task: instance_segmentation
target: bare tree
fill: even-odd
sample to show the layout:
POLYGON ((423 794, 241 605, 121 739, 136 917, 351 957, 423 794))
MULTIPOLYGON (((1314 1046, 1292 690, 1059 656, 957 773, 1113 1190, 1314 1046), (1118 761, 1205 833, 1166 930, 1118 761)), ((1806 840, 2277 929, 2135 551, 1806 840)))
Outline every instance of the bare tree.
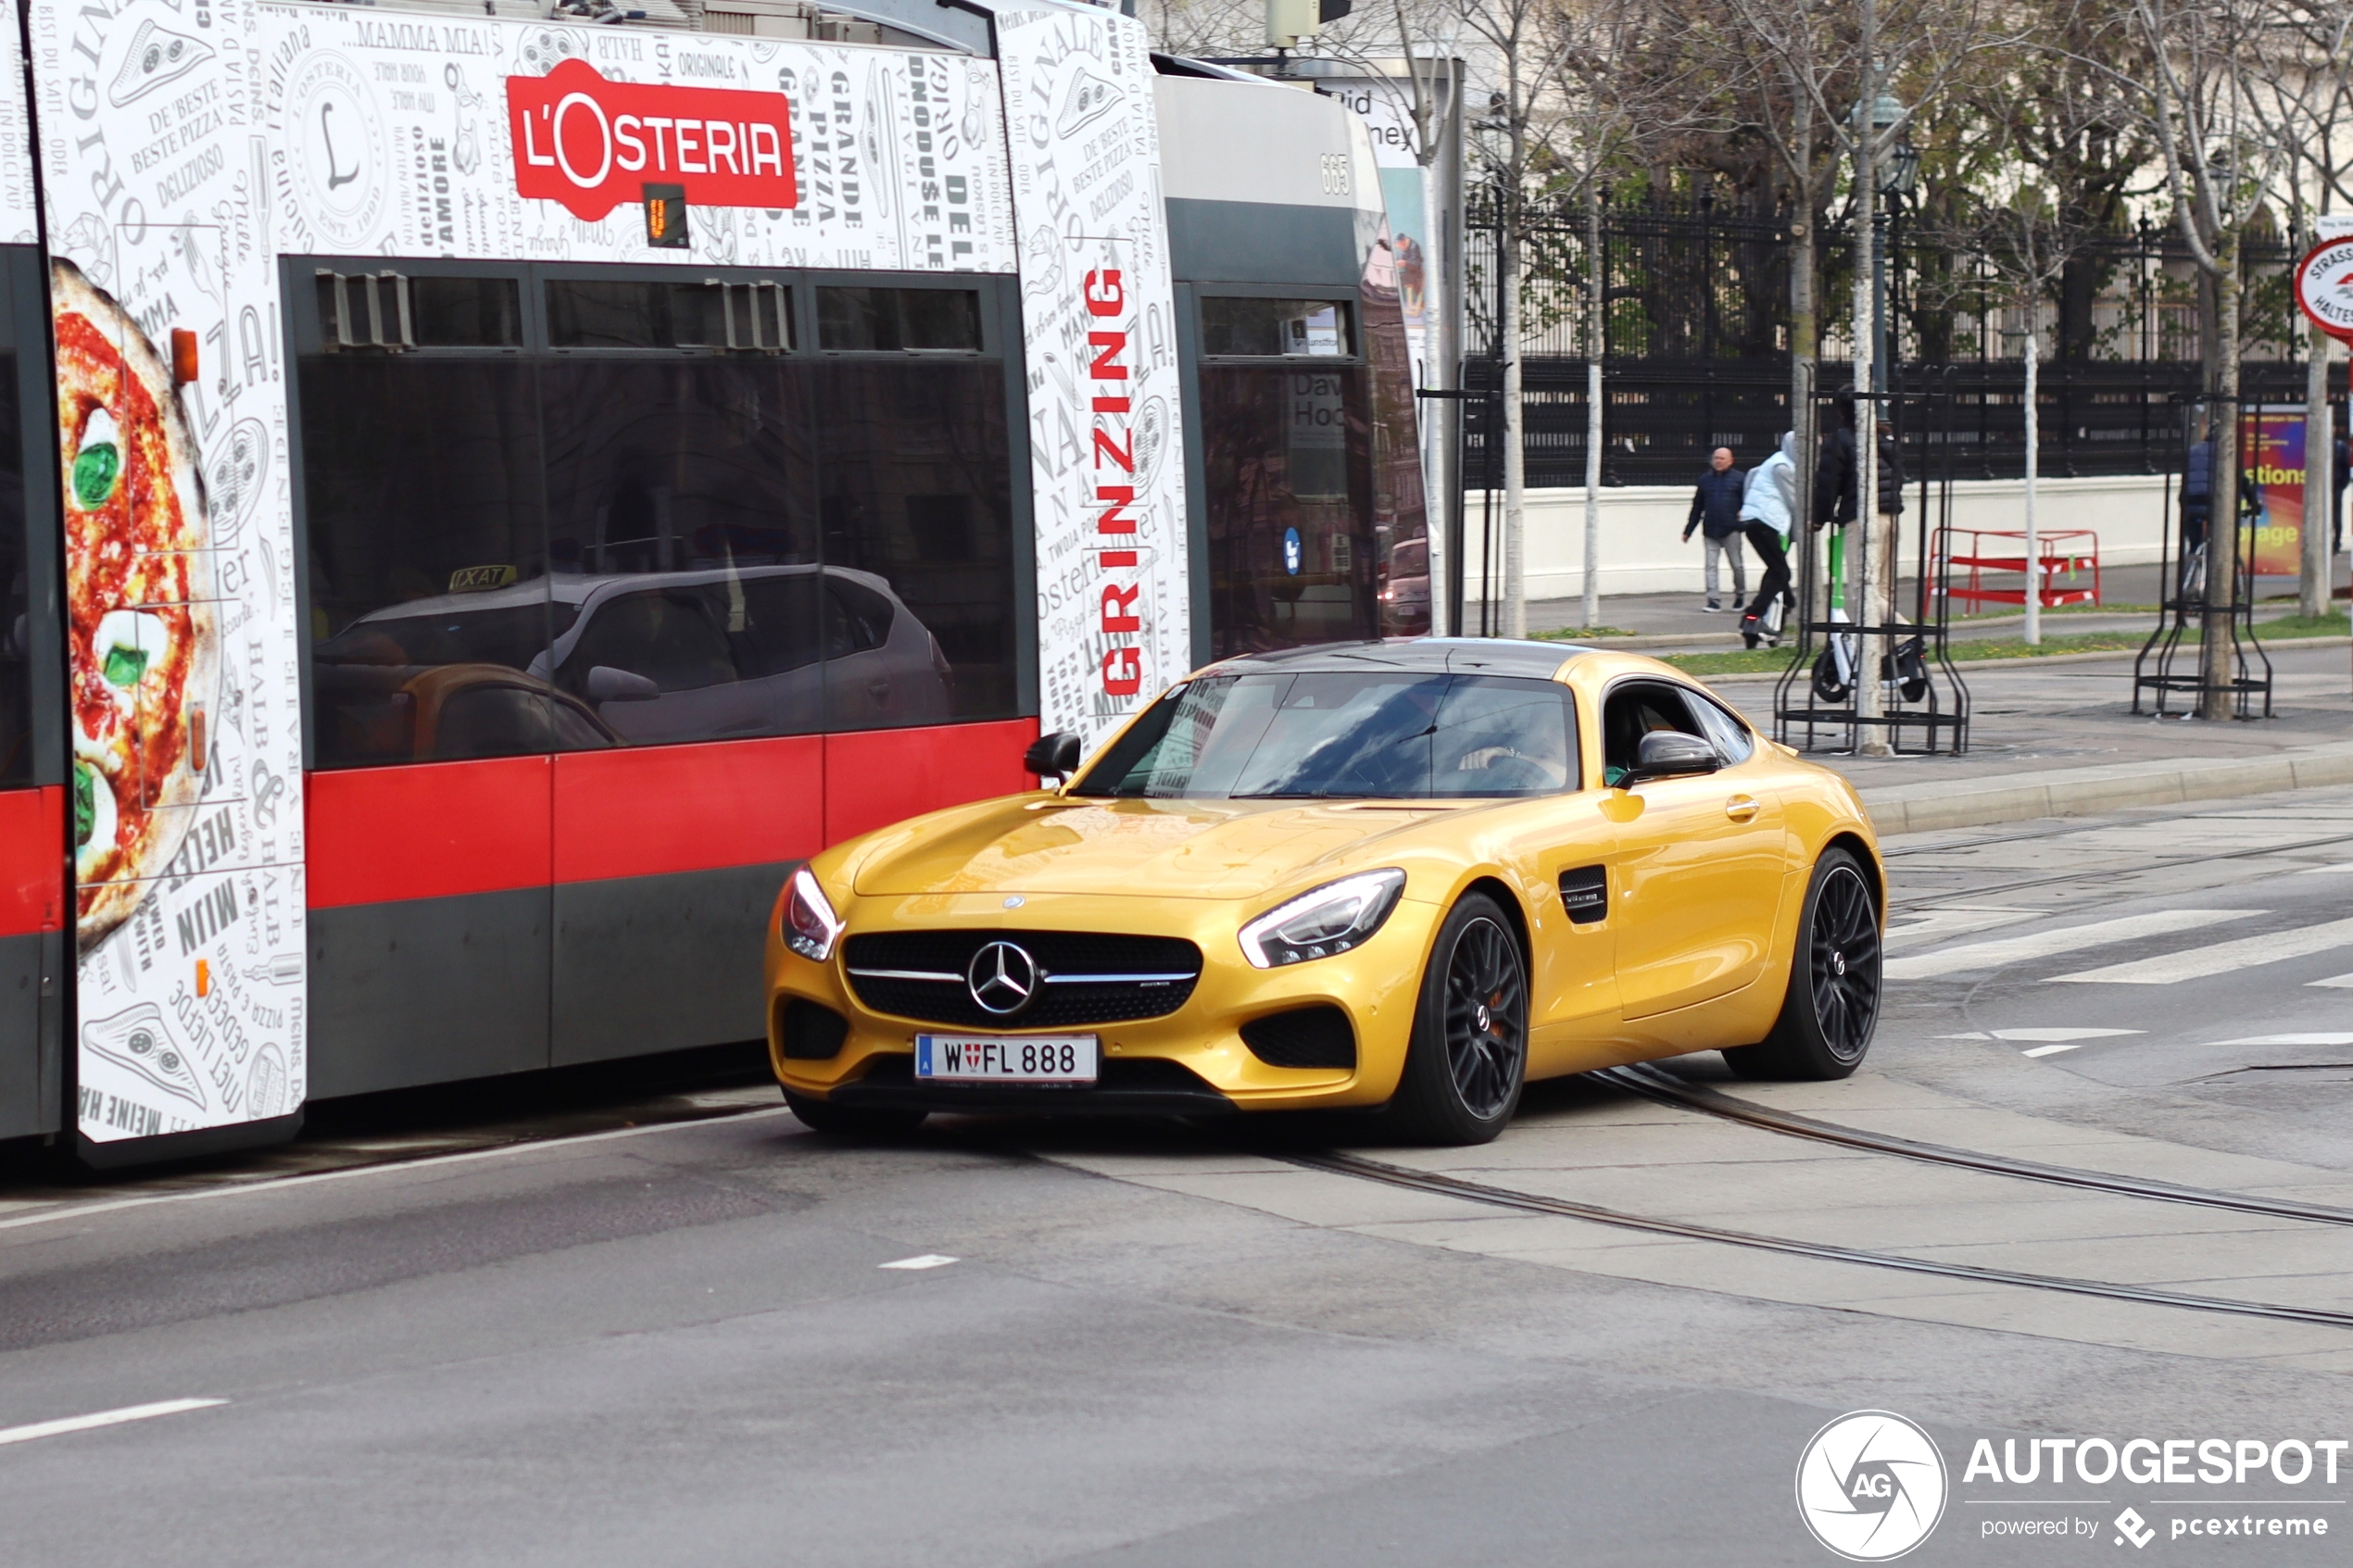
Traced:
POLYGON ((2275 124, 2267 123, 2259 106, 2269 0, 2118 0, 2113 22, 2134 40, 2137 69, 2126 70, 2091 56, 2082 56, 2114 78, 2155 142, 2173 220, 2206 285, 2200 292, 2201 342, 2208 395, 2220 412, 2208 416, 2213 475, 2202 609, 2201 716, 2221 720, 2232 713, 2235 639, 2227 633, 2238 590, 2235 553, 2241 464, 2239 446, 2245 232, 2271 192, 2285 158, 2275 124))
MULTIPOLYGON (((2297 244, 2313 238, 2313 217, 2325 214, 2347 194, 2346 183, 2353 165, 2343 139, 2353 118, 2353 82, 2348 82, 2347 67, 2353 60, 2353 0, 2274 0, 2264 39, 2267 60, 2249 107, 2268 127, 2285 157, 2282 176, 2290 214, 2289 232, 2297 244)), ((2333 559, 2329 537, 2335 509, 2328 372, 2335 340, 2308 322, 2304 496, 2299 576, 2299 612, 2312 618, 2326 613, 2331 595, 2333 559)))

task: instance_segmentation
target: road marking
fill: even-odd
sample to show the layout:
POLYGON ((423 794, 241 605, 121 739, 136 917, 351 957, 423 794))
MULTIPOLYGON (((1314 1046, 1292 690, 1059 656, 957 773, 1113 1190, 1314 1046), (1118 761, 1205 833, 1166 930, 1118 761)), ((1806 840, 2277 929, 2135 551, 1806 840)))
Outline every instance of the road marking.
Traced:
POLYGON ((2045 1045, 2024 1050, 2021 1054, 2029 1058, 2041 1058, 2079 1048, 2083 1041, 2071 1041, 2045 1045))
POLYGON ((958 1258, 938 1254, 925 1254, 879 1264, 879 1268, 891 1270, 922 1271, 946 1266, 960 1261, 958 1258))
POLYGON ((2076 1027, 2025 1027, 1936 1036, 1943 1039, 1994 1039, 2015 1043, 2026 1042, 2079 1043, 2092 1039, 2141 1035, 2145 1031, 2119 1028, 2076 1027))
POLYGON ((1891 925, 1885 938, 1888 949, 1910 947, 2046 916, 2047 912, 2042 909, 1990 907, 1965 907, 1935 909, 1914 916, 1897 915, 1903 923, 1891 925))
POLYGON ((2334 1032, 2295 1033, 2277 1034, 2210 1042, 2218 1046, 2313 1046, 2334 1047, 2353 1046, 2353 1032, 2334 1032))
POLYGON ((2191 979, 2205 978, 2306 956, 2353 944, 2353 918, 2296 930, 2251 936, 2198 948, 2049 978, 2056 983, 2170 985, 2191 979))
POLYGON ((2310 986, 2353 989, 2353 972, 2306 983, 2310 986))
POLYGON ((0 1428, 0 1445, 16 1444, 76 1432, 84 1431, 228 1404, 228 1399, 214 1398, 189 1398, 156 1402, 6 1428, 0 1428))
POLYGON ((2037 957, 2056 955, 2159 935, 2213 926, 2217 922, 2242 919, 2268 912, 2260 910, 2172 909, 2092 922, 2038 934, 1962 945, 1922 955, 1892 960, 1883 965, 1886 977, 1899 979, 1931 978, 1968 970, 1996 968, 2037 957))
POLYGON ((265 1176, 197 1190, 148 1194, 76 1205, 59 1205, 38 1212, 0 1219, 0 1232, 50 1222, 152 1206, 295 1189, 319 1183, 398 1172, 415 1172, 502 1157, 533 1150, 555 1150, 582 1145, 786 1116, 789 1110, 780 1106, 770 1109, 724 1112, 711 1116, 596 1132, 574 1136, 521 1140, 491 1148, 405 1160, 388 1161, 282 1176, 265 1176))

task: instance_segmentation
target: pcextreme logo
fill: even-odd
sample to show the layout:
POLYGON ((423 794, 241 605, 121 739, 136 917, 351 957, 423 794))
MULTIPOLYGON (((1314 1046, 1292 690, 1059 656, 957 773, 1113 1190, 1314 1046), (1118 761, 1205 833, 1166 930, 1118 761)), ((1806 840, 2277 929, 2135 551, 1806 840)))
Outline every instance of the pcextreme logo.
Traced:
POLYGON ((1933 1440, 1918 1424, 1892 1412, 1864 1410, 1839 1417, 1819 1429, 1804 1449, 1796 1472, 1796 1497, 1801 1516, 1815 1537, 1828 1549, 1853 1562, 1887 1562, 1907 1553, 1932 1534, 1944 1511, 1949 1485, 1944 1462, 1933 1440))

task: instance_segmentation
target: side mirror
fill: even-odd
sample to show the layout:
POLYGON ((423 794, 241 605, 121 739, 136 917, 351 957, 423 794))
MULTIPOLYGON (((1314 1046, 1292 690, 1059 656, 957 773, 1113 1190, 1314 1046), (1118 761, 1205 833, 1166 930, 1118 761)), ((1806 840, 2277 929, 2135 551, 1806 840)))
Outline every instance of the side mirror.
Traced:
POLYGON ((1076 771, 1082 759, 1081 739, 1076 733, 1057 732, 1043 735, 1027 748, 1023 757, 1023 770, 1037 775, 1065 779, 1076 771))
POLYGON ((587 696, 592 704, 614 701, 637 701, 657 699, 663 694, 654 681, 636 673, 607 666, 593 666, 588 672, 585 686, 587 696))
POLYGON ((1657 778, 1702 774, 1716 771, 1722 763, 1713 745, 1705 739, 1676 732, 1658 731, 1644 734, 1639 743, 1637 766, 1623 783, 1628 785, 1657 778))

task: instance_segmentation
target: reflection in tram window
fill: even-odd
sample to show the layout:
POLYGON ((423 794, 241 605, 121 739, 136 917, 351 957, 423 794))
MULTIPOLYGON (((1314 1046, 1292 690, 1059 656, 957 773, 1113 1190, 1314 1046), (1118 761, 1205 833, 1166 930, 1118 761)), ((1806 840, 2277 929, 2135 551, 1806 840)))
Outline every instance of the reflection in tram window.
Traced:
POLYGON ((1002 367, 993 361, 955 364, 839 360, 819 367, 816 408, 826 583, 826 728, 847 729, 1009 716, 1016 712, 1011 490, 1002 367))
POLYGON ((818 571, 806 417, 791 369, 766 359, 628 360, 572 360, 542 370, 555 600, 573 610, 567 628, 532 666, 629 743, 648 744, 815 731, 823 721, 822 672, 817 667, 818 571))
POLYGON ((1351 366, 1250 367, 1219 365, 1202 368, 1214 656, 1378 635, 1371 451, 1364 370, 1351 366))
POLYGON ((27 559, 26 511, 15 353, 0 351, 0 787, 19 787, 31 783, 30 656, 31 652, 32 596, 27 559))
POLYGON ((1239 297, 1211 297, 1202 300, 1202 353, 1208 357, 1347 357, 1354 351, 1350 337, 1351 307, 1341 301, 1239 297))
POLYGON ((726 347, 726 302, 721 286, 702 282, 552 279, 545 282, 549 340, 556 347, 614 348, 726 347))
POLYGON ((904 289, 848 286, 818 289, 819 346, 837 351, 979 351, 983 347, 976 292, 952 289, 904 289))
POLYGON ((472 758, 544 750, 554 722, 545 684, 525 672, 551 636, 537 417, 531 368, 522 363, 333 355, 306 358, 300 367, 306 513, 308 535, 316 763, 324 769, 426 759, 442 755, 439 718, 454 691, 474 684, 513 692, 460 721, 449 741, 472 758))

